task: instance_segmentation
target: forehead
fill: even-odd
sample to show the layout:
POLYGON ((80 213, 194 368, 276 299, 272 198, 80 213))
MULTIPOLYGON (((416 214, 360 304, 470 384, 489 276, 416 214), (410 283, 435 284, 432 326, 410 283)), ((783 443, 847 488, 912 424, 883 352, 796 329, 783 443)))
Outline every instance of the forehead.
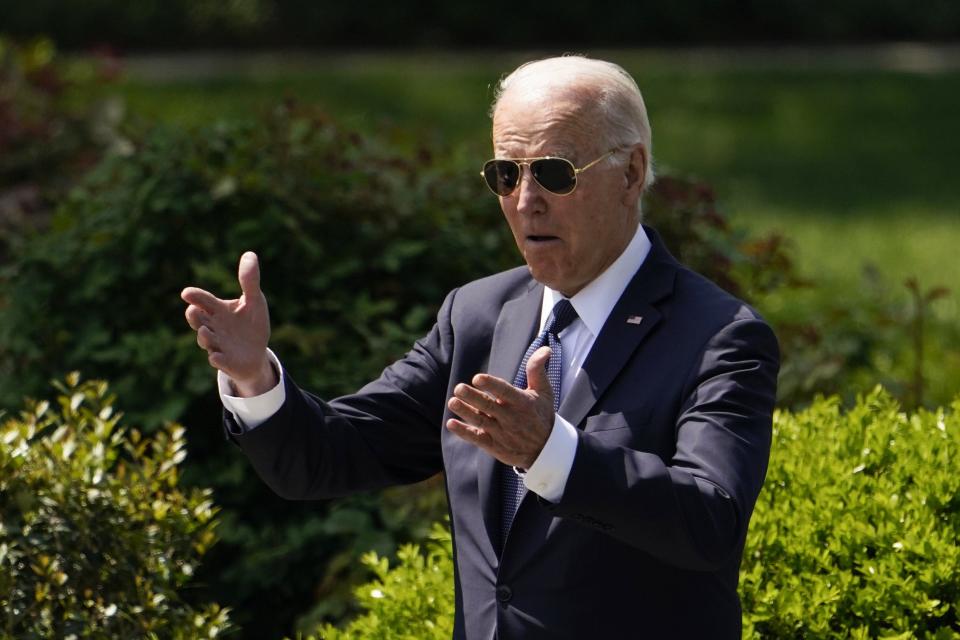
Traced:
POLYGON ((544 92, 513 92, 501 98, 494 114, 492 135, 495 154, 504 157, 531 157, 543 155, 555 155, 571 158, 590 152, 596 141, 598 127, 595 118, 591 117, 590 103, 570 92, 563 94, 544 92))

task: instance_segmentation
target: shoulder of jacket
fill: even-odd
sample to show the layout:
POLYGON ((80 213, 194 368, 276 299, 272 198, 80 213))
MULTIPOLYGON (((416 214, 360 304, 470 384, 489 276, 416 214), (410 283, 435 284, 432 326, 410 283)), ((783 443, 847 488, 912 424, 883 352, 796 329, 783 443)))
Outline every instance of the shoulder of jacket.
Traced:
POLYGON ((537 285, 526 266, 521 266, 478 279, 461 286, 457 291, 455 303, 465 303, 469 304, 478 303, 486 305, 495 304, 502 304, 527 292, 537 285))

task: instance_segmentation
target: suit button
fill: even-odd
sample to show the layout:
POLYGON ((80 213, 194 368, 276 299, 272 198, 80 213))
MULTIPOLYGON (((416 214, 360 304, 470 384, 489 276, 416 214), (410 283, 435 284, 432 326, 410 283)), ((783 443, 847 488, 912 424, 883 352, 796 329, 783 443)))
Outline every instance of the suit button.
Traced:
POLYGON ((506 585, 499 585, 496 590, 496 596, 498 601, 502 603, 508 603, 512 598, 512 591, 510 587, 506 585))

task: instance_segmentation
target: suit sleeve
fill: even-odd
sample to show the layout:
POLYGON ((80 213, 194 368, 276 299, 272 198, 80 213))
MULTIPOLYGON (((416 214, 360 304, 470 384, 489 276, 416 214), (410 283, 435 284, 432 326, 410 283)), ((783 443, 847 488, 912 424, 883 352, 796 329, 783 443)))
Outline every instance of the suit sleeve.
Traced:
MULTIPOLYGON (((406 355, 383 371, 379 378, 355 393, 326 402, 300 389, 286 371, 283 376, 286 398, 279 411, 255 429, 229 436, 241 447, 264 482, 280 496, 290 499, 314 499, 335 497, 357 492, 423 480, 439 472, 442 466, 440 439, 441 420, 448 383, 453 337, 450 321, 450 312, 456 291, 450 293, 439 311, 436 324, 406 355)), ((233 416, 225 410, 224 418, 229 432, 233 416)))
POLYGON ((540 502, 555 515, 572 518, 642 550, 666 563, 692 570, 713 570, 729 561, 742 547, 749 519, 765 476, 771 441, 771 426, 780 353, 774 334, 764 322, 755 318, 733 321, 709 339, 688 377, 679 414, 674 425, 647 425, 643 428, 672 429, 676 431, 676 448, 673 457, 666 460, 655 454, 605 443, 588 433, 580 432, 577 451, 564 493, 557 504, 540 502))

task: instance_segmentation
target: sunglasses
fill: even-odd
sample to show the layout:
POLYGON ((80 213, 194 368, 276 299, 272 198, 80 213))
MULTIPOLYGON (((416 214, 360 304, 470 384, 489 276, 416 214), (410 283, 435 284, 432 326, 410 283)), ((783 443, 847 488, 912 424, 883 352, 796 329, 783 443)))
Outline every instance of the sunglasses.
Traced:
POLYGON ((481 174, 490 190, 497 196, 505 197, 511 195, 519 185, 523 172, 522 166, 528 166, 533 179, 544 189, 552 194, 564 196, 573 193, 577 185, 578 175, 620 150, 621 147, 610 151, 580 168, 575 167, 572 162, 564 158, 548 156, 544 157, 511 159, 491 159, 484 164, 481 174))

